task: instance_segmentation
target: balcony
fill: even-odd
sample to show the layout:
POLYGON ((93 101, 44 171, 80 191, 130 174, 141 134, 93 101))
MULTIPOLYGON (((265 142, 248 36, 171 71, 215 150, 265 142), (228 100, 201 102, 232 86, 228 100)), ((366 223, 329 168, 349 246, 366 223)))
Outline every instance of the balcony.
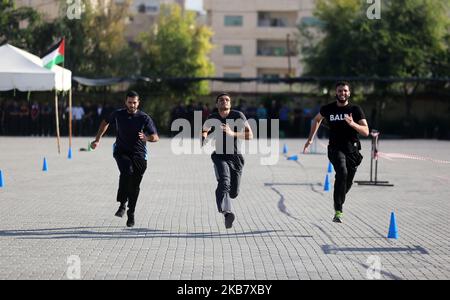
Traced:
POLYGON ((297 17, 297 12, 258 12, 258 27, 264 27, 281 28, 296 27, 297 17))
POLYGON ((257 49, 257 55, 260 56, 274 56, 278 57, 283 56, 287 56, 287 49, 282 47, 262 47, 257 49))

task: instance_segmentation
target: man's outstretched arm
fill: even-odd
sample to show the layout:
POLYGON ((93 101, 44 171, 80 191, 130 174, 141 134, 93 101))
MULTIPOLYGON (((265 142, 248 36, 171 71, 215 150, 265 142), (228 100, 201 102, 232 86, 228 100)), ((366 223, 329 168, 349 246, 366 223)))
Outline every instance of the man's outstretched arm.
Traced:
POLYGON ((96 136, 94 141, 92 142, 91 143, 91 148, 94 149, 99 145, 100 141, 100 140, 107 130, 110 124, 105 121, 103 119, 100 125, 96 136))
POLYGON ((306 153, 308 149, 308 148, 312 143, 316 134, 318 129, 319 129, 321 123, 324 118, 320 113, 318 113, 313 120, 309 136, 304 146, 303 153, 306 153))

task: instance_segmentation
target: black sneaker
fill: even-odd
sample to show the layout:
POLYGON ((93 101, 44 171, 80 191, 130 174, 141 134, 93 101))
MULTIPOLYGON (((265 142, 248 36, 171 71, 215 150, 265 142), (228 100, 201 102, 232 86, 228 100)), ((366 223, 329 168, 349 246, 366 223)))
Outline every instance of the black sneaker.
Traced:
POLYGON ((334 219, 333 217, 333 222, 338 223, 342 223, 342 219, 343 213, 340 211, 336 211, 335 214, 334 219))
POLYGON ((125 205, 121 205, 115 214, 116 217, 118 217, 122 218, 124 216, 126 209, 125 205))
POLYGON ((134 214, 128 214, 128 219, 126 225, 128 227, 134 227, 135 223, 134 214))
POLYGON ((228 229, 232 227, 233 221, 235 220, 235 216, 231 211, 230 213, 226 213, 225 216, 225 227, 228 229))
POLYGON ((338 216, 336 216, 333 218, 333 222, 338 223, 342 223, 342 219, 338 216))

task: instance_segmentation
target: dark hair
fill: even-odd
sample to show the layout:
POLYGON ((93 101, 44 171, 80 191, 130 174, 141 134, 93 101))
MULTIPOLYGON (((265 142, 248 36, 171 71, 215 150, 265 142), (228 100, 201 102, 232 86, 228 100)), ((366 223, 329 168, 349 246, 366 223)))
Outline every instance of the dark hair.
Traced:
POLYGON ((229 93, 223 92, 224 93, 220 93, 216 98, 216 104, 218 102, 219 98, 223 96, 228 96, 231 100, 231 97, 229 93))
POLYGON ((139 96, 137 92, 132 90, 131 90, 127 92, 126 98, 133 98, 138 97, 139 99, 139 96))
POLYGON ((338 81, 335 86, 335 88, 339 87, 340 86, 348 86, 351 91, 351 86, 349 82, 345 81, 338 81))

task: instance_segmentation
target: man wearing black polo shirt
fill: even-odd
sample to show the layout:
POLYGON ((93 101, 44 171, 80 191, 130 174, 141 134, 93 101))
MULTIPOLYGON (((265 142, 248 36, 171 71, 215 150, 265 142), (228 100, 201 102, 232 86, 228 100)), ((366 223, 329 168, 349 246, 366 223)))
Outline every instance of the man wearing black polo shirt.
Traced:
POLYGON ((121 204, 115 215, 122 218, 125 213, 127 201, 128 202, 127 223, 127 227, 133 227, 135 223, 134 215, 137 201, 140 189, 140 184, 147 166, 147 153, 146 142, 157 142, 159 139, 156 128, 152 119, 144 112, 138 110, 139 103, 139 95, 133 91, 129 91, 126 97, 125 104, 126 108, 120 109, 115 111, 106 119, 102 121, 95 139, 91 144, 92 149, 95 149, 99 144, 101 138, 111 124, 115 125, 117 134, 113 155, 117 163, 120 172, 119 185, 117 196, 117 200, 121 204))
POLYGON ((364 113, 360 107, 349 103, 350 93, 350 85, 346 82, 338 82, 336 85, 336 101, 332 103, 322 106, 319 112, 314 119, 311 129, 309 137, 302 152, 306 153, 308 148, 312 143, 316 133, 323 119, 326 119, 330 129, 329 143, 328 148, 328 158, 333 165, 336 173, 334 191, 333 197, 334 201, 335 215, 332 222, 342 223, 343 207, 347 193, 351 188, 356 171, 362 160, 362 156, 359 151, 361 148, 358 134, 365 136, 369 136, 369 129, 364 113))
POLYGON ((248 140, 253 138, 253 134, 245 116, 242 112, 235 110, 231 110, 231 99, 230 95, 226 93, 222 93, 216 99, 216 106, 218 111, 211 114, 206 120, 202 130, 202 144, 204 144, 207 138, 215 137, 215 150, 211 156, 213 162, 218 183, 215 193, 217 207, 219 212, 224 214, 226 229, 231 228, 236 215, 232 212, 231 199, 235 199, 239 194, 240 181, 244 164, 244 159, 240 150, 239 140, 244 139, 248 140))

